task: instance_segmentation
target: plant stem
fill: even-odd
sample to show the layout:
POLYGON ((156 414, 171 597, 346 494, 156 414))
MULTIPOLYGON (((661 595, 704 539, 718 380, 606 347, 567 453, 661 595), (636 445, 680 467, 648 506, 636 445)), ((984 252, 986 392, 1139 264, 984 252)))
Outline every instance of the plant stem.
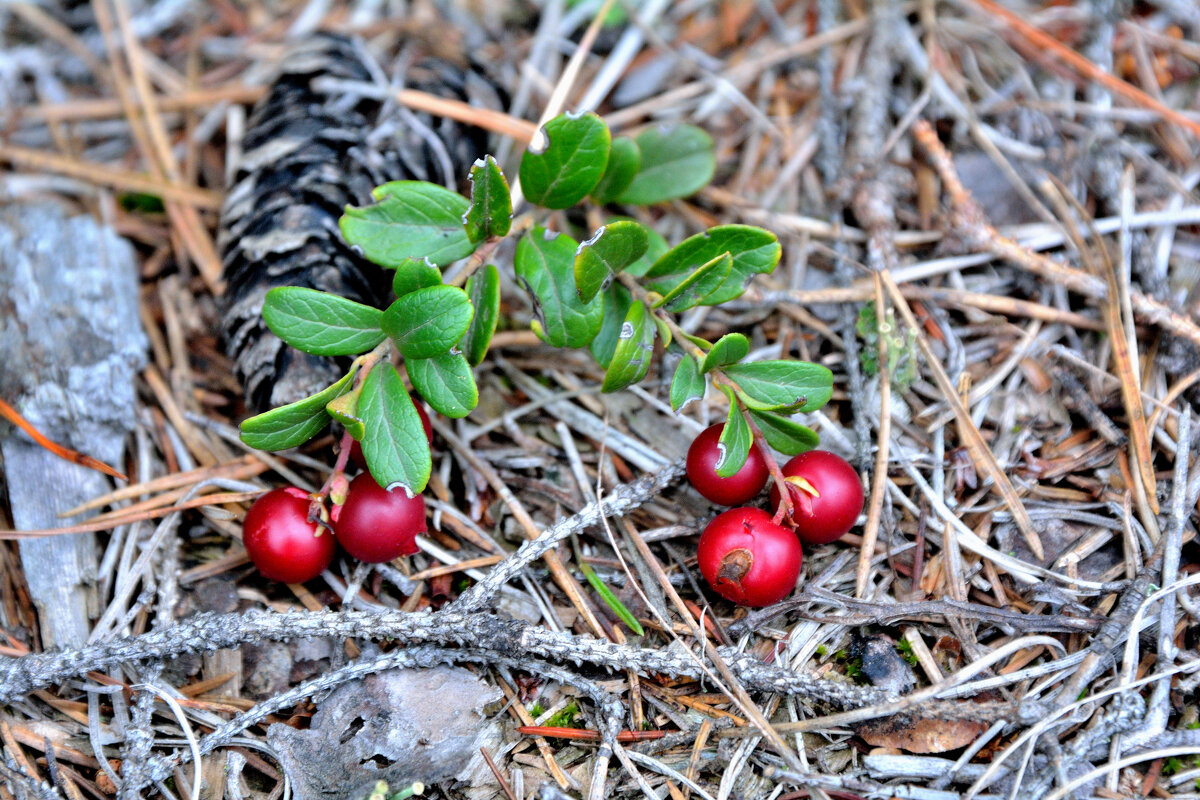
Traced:
POLYGON ((406 800, 416 795, 422 795, 424 792, 424 784, 418 782, 397 792, 389 797, 388 800, 406 800))
POLYGON ((355 379, 355 388, 360 387, 370 371, 392 348, 391 339, 386 339, 367 353, 357 357, 351 365, 351 369, 358 369, 355 379))
POLYGON ((790 488, 774 458, 770 455, 771 450, 762 433, 753 420, 747 409, 739 403, 743 415, 752 432, 755 444, 760 448, 767 465, 772 481, 779 490, 780 502, 772 521, 777 525, 781 524, 785 516, 790 518, 793 511, 793 506, 790 496, 790 488))
POLYGON ((660 309, 652 308, 653 303, 647 290, 639 284, 634 277, 625 273, 619 273, 616 278, 629 290, 636 300, 645 303, 652 314, 666 325, 671 332, 674 339, 683 348, 702 362, 706 355, 702 349, 693 343, 675 321, 672 315, 660 309))
MULTIPOLYGON (((348 462, 350 453, 354 441, 348 430, 343 432, 340 442, 338 455, 332 472, 315 494, 311 495, 309 514, 309 521, 328 526, 322 513, 324 501, 339 478, 344 479, 345 467, 348 462)), ((351 369, 357 370, 354 382, 354 389, 360 388, 366 376, 383 357, 389 353, 392 347, 390 339, 386 339, 370 351, 356 358, 352 364, 351 369)))
MULTIPOLYGON (((776 524, 780 524, 786 515, 790 515, 793 509, 787 484, 778 465, 770 454, 771 450, 762 433, 743 404, 736 401, 753 435, 755 444, 760 448, 773 482, 778 487, 781 500, 773 520, 776 524)), ((666 325, 679 345, 702 362, 707 354, 690 340, 675 321, 672 315, 659 309, 651 309, 652 313, 666 325)), ((636 301, 644 302, 650 307, 649 293, 630 275, 621 272, 617 277, 632 293, 636 301)), ((724 384, 737 391, 740 387, 717 368, 711 374, 714 385, 724 384)))
POLYGON ((524 214, 515 220, 508 234, 502 237, 491 237, 481 244, 472 255, 462 270, 449 281, 448 285, 459 287, 464 286, 467 280, 484 264, 501 242, 508 238, 519 235, 532 226, 533 220, 531 214, 524 214))

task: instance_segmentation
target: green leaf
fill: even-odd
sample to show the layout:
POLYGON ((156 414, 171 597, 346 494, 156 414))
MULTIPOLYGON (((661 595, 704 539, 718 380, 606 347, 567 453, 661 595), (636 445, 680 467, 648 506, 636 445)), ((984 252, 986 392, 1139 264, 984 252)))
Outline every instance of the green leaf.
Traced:
POLYGON ((647 228, 648 246, 646 251, 637 261, 626 267, 625 272, 635 277, 642 277, 670 248, 665 238, 659 233, 651 228, 647 228))
POLYGON ((745 336, 739 333, 730 333, 720 338, 713 346, 706 356, 701 367, 701 373, 706 374, 714 369, 736 364, 749 353, 750 346, 749 341, 745 336))
POLYGON ((414 388, 436 411, 449 418, 463 418, 478 405, 478 391, 469 365, 461 354, 447 353, 436 357, 406 360, 405 366, 414 388))
POLYGON ((325 405, 349 389, 356 370, 352 369, 348 374, 319 393, 287 405, 276 408, 248 419, 241 423, 241 438, 244 443, 259 450, 276 451, 299 446, 320 432, 330 422, 325 405))
POLYGON ((435 184, 417 181, 398 181, 381 185, 372 192, 378 203, 363 207, 347 207, 339 222, 342 233, 347 242, 361 249, 366 258, 385 267, 396 268, 409 258, 428 258, 434 265, 443 266, 470 255, 475 249, 464 228, 463 218, 469 206, 467 198, 435 184))
POLYGON ((641 156, 640 168, 628 187, 619 197, 620 202, 638 205, 648 205, 692 195, 711 181, 716 164, 713 140, 705 130, 686 124, 648 128, 639 134, 636 140, 641 156))
POLYGON ((639 259, 647 251, 648 239, 646 228, 635 221, 616 221, 603 226, 589 239, 581 244, 576 252, 574 264, 574 274, 578 293, 583 302, 588 303, 612 280, 614 276, 639 259))
POLYGON ((263 318, 269 328, 286 343, 304 352, 322 356, 354 355, 373 348, 383 340, 380 310, 328 293, 301 287, 276 287, 266 293, 262 311, 263 318))
POLYGON ((614 353, 605 375, 601 391, 607 393, 613 392, 638 382, 646 375, 652 360, 656 327, 647 319, 648 313, 644 304, 640 302, 633 302, 630 307, 620 329, 614 353))
POLYGON ((446 353, 460 340, 469 327, 473 314, 471 303, 463 290, 456 287, 440 285, 416 290, 400 297, 383 313, 382 328, 405 358, 428 358, 446 353))
POLYGON ((640 151, 635 141, 623 136, 612 139, 607 166, 600 181, 591 193, 591 197, 597 204, 604 205, 615 202, 633 181, 641 162, 640 151))
POLYGON ((474 309, 474 315, 468 328, 459 345, 469 364, 473 367, 481 363, 484 359, 497 326, 500 308, 500 282, 498 270, 494 265, 488 264, 469 278, 465 288, 474 309))
MULTIPOLYGON (((613 3, 601 24, 605 28, 610 28, 624 24, 628 19, 628 13, 626 10, 626 5, 622 3, 613 3)), ((566 8, 574 8, 587 0, 566 0, 566 8)), ((629 7, 636 10, 641 4, 643 0, 631 0, 628 4, 629 7)), ((565 727, 572 727, 568 725, 565 727)))
POLYGON ((707 231, 688 238, 661 256, 647 272, 646 277, 651 279, 650 288, 663 294, 667 293, 688 274, 725 252, 729 252, 734 262, 730 273, 720 287, 706 298, 706 304, 718 305, 740 296, 748 279, 754 274, 764 274, 772 272, 780 259, 781 250, 777 236, 760 228, 741 225, 727 225, 712 228, 707 231))
POLYGON ((596 114, 589 112, 580 116, 560 115, 549 121, 543 129, 547 144, 540 154, 526 149, 519 168, 520 182, 525 195, 533 203, 551 209, 563 209, 573 206, 595 188, 606 169, 610 147, 611 135, 607 126, 596 114))
POLYGON ((603 581, 589 564, 580 559, 577 563, 588 582, 601 597, 610 609, 633 633, 639 636, 644 635, 644 630, 636 618, 603 581))
POLYGON ((603 320, 600 330, 589 345, 590 353, 600 365, 606 368, 610 365, 623 322, 632 302, 631 293, 621 284, 614 284, 601 294, 603 320))
POLYGON ((663 344, 663 347, 666 348, 670 346, 672 342, 673 336, 670 326, 664 320, 659 318, 657 315, 653 315, 652 318, 657 329, 658 335, 663 344))
POLYGON ((150 214, 165 212, 165 204, 160 196, 148 193, 136 192, 118 194, 117 200, 121 207, 126 211, 150 214))
POLYGON ((577 292, 574 275, 574 265, 577 243, 565 234, 551 234, 538 225, 521 238, 516 249, 514 264, 516 275, 534 299, 536 318, 530 326, 543 341, 555 346, 575 348, 586 346, 599 332, 602 323, 603 307, 596 299, 589 303, 582 303, 577 292))
POLYGON ((731 271, 733 262, 731 255, 727 251, 706 263, 674 287, 657 303, 655 307, 665 306, 668 311, 679 313, 700 304, 723 284, 731 271))
POLYGON ((442 285, 442 273, 438 268, 425 259, 407 259, 397 267, 393 279, 393 291, 397 298, 423 288, 442 285))
POLYGON ((718 476, 727 478, 737 473, 745 463, 754 440, 752 432, 731 392, 727 392, 727 387, 720 387, 730 398, 730 407, 728 416, 718 441, 719 458, 714 466, 718 476))
POLYGON ((399 485, 412 495, 422 492, 428 483, 432 464, 429 446, 420 417, 395 367, 386 362, 379 362, 371 371, 363 382, 358 411, 368 433, 362 441, 362 448, 370 473, 379 485, 389 490, 399 485))
POLYGON ((513 209, 509 185, 494 158, 490 155, 476 161, 470 170, 469 177, 472 187, 470 206, 462 220, 469 240, 478 243, 492 236, 499 237, 506 236, 511 227, 513 209))
POLYGON ((815 410, 827 403, 832 394, 832 373, 826 367, 808 362, 785 360, 773 360, 730 365, 723 369, 724 374, 738 385, 740 396, 747 407, 761 411, 785 411, 790 413, 815 410))
POLYGON ((792 456, 815 449, 820 443, 818 434, 811 429, 784 416, 770 412, 748 409, 751 416, 769 445, 774 449, 784 454, 792 456))
POLYGON ((365 432, 365 428, 361 419, 358 415, 357 408, 361 392, 361 387, 342 394, 328 402, 325 407, 326 412, 336 421, 342 425, 355 441, 361 441, 365 432))
POLYGON ((705 379, 701 373, 699 365, 695 357, 691 355, 684 355, 677 367, 670 388, 670 403, 673 410, 677 413, 693 400, 702 398, 705 391, 705 379))

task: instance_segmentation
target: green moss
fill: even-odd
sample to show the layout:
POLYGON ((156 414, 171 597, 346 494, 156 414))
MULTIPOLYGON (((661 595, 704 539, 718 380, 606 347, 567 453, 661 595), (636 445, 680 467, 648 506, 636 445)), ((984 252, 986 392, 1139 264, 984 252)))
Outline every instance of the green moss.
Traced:
POLYGON ((545 724, 550 727, 574 727, 574 723, 580 712, 580 708, 576 702, 572 701, 566 705, 563 709, 557 712, 549 718, 545 724))

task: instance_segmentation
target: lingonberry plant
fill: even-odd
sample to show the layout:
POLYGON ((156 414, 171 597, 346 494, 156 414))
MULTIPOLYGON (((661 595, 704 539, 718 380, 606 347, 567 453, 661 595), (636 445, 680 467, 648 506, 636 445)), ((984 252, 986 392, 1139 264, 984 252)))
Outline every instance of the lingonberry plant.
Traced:
POLYGON ((790 417, 823 406, 832 395, 831 371, 816 364, 787 360, 749 361, 750 340, 736 332, 711 342, 681 330, 674 315, 700 305, 719 305, 740 296, 752 275, 771 273, 780 259, 780 244, 772 232, 744 225, 719 225, 672 246, 642 223, 615 216, 578 242, 562 229, 567 217, 551 213, 588 201, 590 219, 614 206, 650 205, 691 195, 710 181, 716 167, 712 140, 703 130, 687 125, 648 128, 635 138, 613 137, 603 119, 590 113, 555 117, 539 133, 540 143, 524 152, 519 169, 519 191, 511 191, 496 161, 488 155, 470 168, 471 198, 430 183, 402 180, 377 187, 373 206, 347 208, 340 225, 345 240, 374 262, 394 270, 394 301, 383 310, 314 290, 292 287, 276 288, 267 293, 262 317, 287 344, 319 356, 356 356, 342 379, 311 397, 248 419, 241 427, 244 441, 267 451, 296 447, 336 420, 361 447, 369 471, 381 486, 420 493, 431 475, 431 455, 418 411, 395 364, 400 358, 413 390, 438 413, 450 418, 463 418, 477 406, 478 394, 472 371, 485 357, 500 314, 500 275, 490 259, 503 238, 519 235, 511 270, 533 301, 533 331, 549 345, 587 349, 605 371, 601 390, 612 393, 645 378, 657 341, 679 358, 670 386, 670 404, 676 411, 704 394, 709 383, 728 397, 729 413, 717 443, 716 475, 724 479, 741 471, 754 442, 792 456, 817 446, 817 434, 790 417), (466 259, 448 282, 442 269, 466 259))

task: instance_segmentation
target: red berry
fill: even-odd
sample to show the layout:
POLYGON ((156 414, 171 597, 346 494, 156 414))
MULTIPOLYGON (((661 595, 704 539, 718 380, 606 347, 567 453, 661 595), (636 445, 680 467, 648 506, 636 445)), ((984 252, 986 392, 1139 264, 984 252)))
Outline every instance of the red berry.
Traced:
POLYGON ((425 502, 421 495, 410 496, 400 487, 388 491, 379 486, 369 473, 362 473, 351 482, 346 502, 335 512, 333 522, 338 541, 351 556, 368 563, 380 563, 390 561, 400 556, 416 553, 415 535, 426 532, 425 502))
POLYGON ((308 520, 310 498, 304 491, 295 487, 286 487, 273 490, 258 498, 247 513, 243 525, 243 543, 251 559, 261 574, 268 579, 290 583, 303 583, 319 575, 332 561, 336 548, 334 536, 318 524, 308 520))
MULTIPOLYGON (((352 440, 349 460, 361 470, 367 469, 365 458, 361 446, 360 442, 352 440)), ((421 402, 414 402, 414 406, 420 418, 428 441, 431 445, 433 441, 433 431, 430 419, 421 402)))
MULTIPOLYGON (((831 452, 815 450, 793 457, 781 468, 785 479, 795 477, 807 482, 807 486, 789 483, 790 496, 793 506, 790 521, 801 541, 807 544, 821 544, 835 541, 852 528, 863 506, 864 496, 859 475, 848 462, 831 452)), ((778 489, 773 486, 771 490, 771 506, 776 509, 781 501, 778 489)))
POLYGON ((769 473, 764 456, 756 445, 752 445, 745 463, 735 474, 727 478, 718 476, 715 468, 725 453, 718 440, 725 424, 719 423, 706 429, 698 435, 689 448, 686 464, 687 475, 690 483, 702 496, 714 503, 731 506, 746 502, 756 496, 766 484, 769 473))
POLYGON ((802 550, 796 537, 790 530, 773 522, 771 514, 758 508, 743 507, 729 510, 717 516, 706 528, 699 539, 698 558, 700 570, 707 582, 717 593, 737 604, 749 606, 767 606, 786 598, 795 587, 800 575, 802 563, 802 550))

